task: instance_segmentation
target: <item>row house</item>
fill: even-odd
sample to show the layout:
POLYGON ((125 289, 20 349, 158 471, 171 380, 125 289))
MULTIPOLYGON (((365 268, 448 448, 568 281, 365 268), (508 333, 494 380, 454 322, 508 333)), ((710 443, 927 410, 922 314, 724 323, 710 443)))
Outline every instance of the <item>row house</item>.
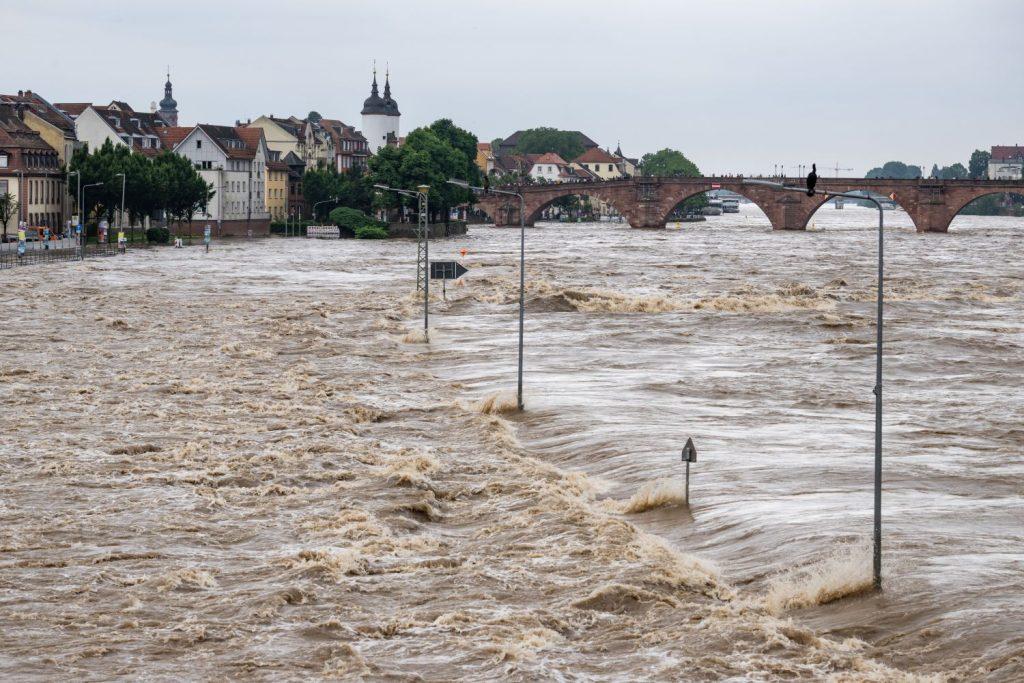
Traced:
POLYGON ((289 153, 281 160, 289 167, 288 180, 288 205, 289 215, 300 218, 310 216, 303 190, 303 176, 305 172, 305 163, 296 153, 289 153))
POLYGON ((204 180, 212 187, 215 193, 205 212, 196 214, 192 220, 200 222, 216 222, 216 235, 269 234, 270 215, 266 203, 266 172, 269 155, 262 129, 253 127, 199 124, 191 128, 167 127, 161 130, 162 141, 167 147, 190 161, 204 180))
POLYGON ((76 136, 79 141, 88 145, 90 150, 100 149, 105 142, 109 141, 116 146, 125 145, 136 151, 148 156, 154 156, 160 152, 163 147, 160 134, 161 130, 168 127, 164 120, 158 113, 148 112, 138 112, 125 102, 115 100, 105 106, 86 103, 56 103, 56 107, 74 121, 76 136))
MULTIPOLYGON (((20 119, 27 127, 39 134, 42 140, 58 153, 58 166, 66 168, 70 162, 74 152, 82 144, 77 140, 74 121, 37 93, 30 90, 20 90, 15 95, 0 95, 0 103, 12 106, 20 119)), ((68 192, 61 192, 58 224, 63 225, 71 218, 74 206, 74 198, 68 192)), ((42 211, 44 215, 50 212, 42 211)))
POLYGON ((281 158, 280 151, 268 150, 268 156, 266 178, 266 209, 270 216, 271 221, 284 221, 289 213, 288 195, 289 175, 290 168, 281 158))
POLYGON ((601 180, 612 180, 623 177, 619 158, 598 147, 589 149, 573 160, 572 164, 593 173, 601 180))
POLYGON ((26 221, 30 227, 47 227, 56 230, 63 224, 66 189, 58 151, 49 145, 38 132, 29 127, 23 120, 24 108, 4 102, 0 107, 0 196, 11 195, 18 203, 18 209, 1 228, 5 236, 11 230, 16 230, 19 221, 26 221))
POLYGON ((362 134, 353 127, 349 126, 338 120, 328 119, 322 119, 319 126, 325 131, 330 139, 333 151, 334 167, 338 173, 344 173, 354 169, 366 169, 370 154, 368 142, 362 134))
POLYGON ((244 124, 238 121, 235 125, 259 128, 263 131, 268 149, 273 152, 279 152, 281 160, 290 153, 301 156, 300 141, 300 136, 304 135, 305 120, 294 117, 280 118, 272 114, 261 116, 244 124))
POLYGON ((125 145, 148 156, 155 156, 163 147, 160 134, 161 129, 177 126, 178 116, 177 102, 173 97, 173 87, 168 73, 159 109, 153 104, 149 112, 136 111, 125 102, 115 100, 105 106, 88 103, 57 103, 51 106, 73 123, 75 136, 80 143, 88 144, 90 150, 96 150, 109 140, 115 145, 125 145))
POLYGON ((295 117, 280 118, 271 114, 237 125, 263 129, 269 150, 279 152, 282 160, 290 153, 294 154, 309 168, 333 168, 340 173, 356 168, 365 168, 370 151, 367 141, 361 132, 339 120, 314 117, 303 119, 295 117))

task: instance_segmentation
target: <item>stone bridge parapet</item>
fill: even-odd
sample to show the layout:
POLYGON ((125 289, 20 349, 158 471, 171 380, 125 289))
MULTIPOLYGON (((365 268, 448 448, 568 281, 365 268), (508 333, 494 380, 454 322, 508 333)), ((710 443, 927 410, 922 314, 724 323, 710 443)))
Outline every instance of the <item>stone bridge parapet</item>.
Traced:
MULTIPOLYGON (((527 185, 519 189, 525 200, 525 224, 532 225, 540 218, 542 211, 559 198, 572 195, 585 195, 599 199, 616 209, 633 228, 663 228, 673 210, 685 199, 715 189, 732 191, 754 202, 768 217, 774 229, 805 230, 813 214, 828 198, 819 191, 813 197, 756 185, 744 184, 742 177, 712 177, 678 178, 638 177, 629 179, 601 182, 527 185)), ((909 214, 919 232, 946 232, 951 221, 961 209, 973 200, 988 194, 1010 192, 1024 195, 1024 181, 831 178, 819 178, 818 189, 845 192, 860 190, 891 197, 909 214)), ((478 204, 499 226, 519 224, 519 198, 491 194, 479 197, 478 204)), ((803 187, 803 178, 776 179, 790 186, 803 187)))

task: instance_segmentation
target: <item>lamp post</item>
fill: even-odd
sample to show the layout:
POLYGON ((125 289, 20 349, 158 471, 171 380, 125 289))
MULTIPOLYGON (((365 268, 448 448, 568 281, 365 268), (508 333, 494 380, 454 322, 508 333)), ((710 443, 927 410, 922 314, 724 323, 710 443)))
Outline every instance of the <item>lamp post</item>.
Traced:
POLYGON ((520 192, 472 186, 466 181, 451 179, 447 183, 479 193, 492 193, 518 197, 520 201, 520 209, 519 213, 520 223, 520 270, 518 351, 517 405, 519 411, 524 410, 523 392, 523 360, 524 338, 525 286, 525 199, 520 192))
POLYGON ((86 190, 91 187, 99 187, 105 184, 102 182, 98 182, 85 185, 81 187, 81 199, 83 203, 80 206, 80 211, 83 215, 80 219, 83 223, 82 242, 81 246, 82 248, 82 258, 84 261, 86 254, 87 234, 87 230, 84 226, 84 198, 86 190))
POLYGON ((375 184, 374 188, 384 191, 394 192, 401 195, 416 198, 418 203, 418 229, 419 237, 417 257, 417 288, 423 287, 424 295, 424 336, 428 337, 429 321, 429 283, 430 279, 429 264, 429 186, 420 184, 415 192, 391 187, 381 184, 375 184))
MULTIPOLYGON (((881 589, 881 490, 882 468, 882 394, 883 378, 882 373, 883 315, 883 290, 884 274, 883 267, 884 245, 884 213, 881 203, 869 195, 862 195, 824 190, 811 191, 812 195, 820 194, 826 197, 825 202, 831 197, 841 197, 855 199, 866 199, 874 203, 879 213, 877 259, 876 330, 876 358, 874 395, 875 399, 874 468, 874 517, 873 540, 873 582, 875 589, 881 589)), ((799 192, 807 194, 808 190, 804 188, 785 186, 780 183, 757 180, 744 180, 743 184, 768 186, 781 191, 799 192)))
MULTIPOLYGON (((68 176, 75 175, 77 182, 77 189, 75 199, 77 203, 77 207, 79 215, 81 214, 80 198, 81 192, 81 172, 78 170, 73 170, 68 173, 68 176)), ((79 224, 81 224, 81 217, 79 220, 79 224)))
POLYGON ((125 208, 126 186, 126 173, 117 173, 114 177, 122 177, 122 192, 120 212, 120 219, 118 229, 119 233, 123 231, 123 224, 125 208))
POLYGON ((339 201, 341 199, 338 197, 333 197, 331 198, 314 203, 312 210, 312 214, 314 219, 316 218, 316 210, 319 205, 326 203, 330 203, 339 201))

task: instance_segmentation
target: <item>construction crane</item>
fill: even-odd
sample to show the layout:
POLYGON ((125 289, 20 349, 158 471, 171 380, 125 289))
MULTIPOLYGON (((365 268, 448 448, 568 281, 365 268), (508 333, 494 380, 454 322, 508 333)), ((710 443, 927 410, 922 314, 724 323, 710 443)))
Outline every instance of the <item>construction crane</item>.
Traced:
POLYGON ((855 169, 851 168, 840 168, 837 161, 836 164, 834 168, 833 169, 835 172, 835 177, 838 178, 839 176, 839 172, 842 171, 851 171, 855 169))

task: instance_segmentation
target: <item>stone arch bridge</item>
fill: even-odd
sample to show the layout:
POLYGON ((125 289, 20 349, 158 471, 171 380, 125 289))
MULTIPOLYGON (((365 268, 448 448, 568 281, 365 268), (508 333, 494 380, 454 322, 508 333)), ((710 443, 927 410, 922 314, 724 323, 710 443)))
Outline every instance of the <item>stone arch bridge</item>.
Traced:
MULTIPOLYGON (((740 177, 662 178, 641 177, 605 182, 532 185, 520 188, 525 200, 526 225, 532 225, 540 218, 541 212, 559 198, 571 195, 585 195, 602 200, 616 210, 633 228, 663 228, 674 209, 683 201, 695 195, 715 189, 732 191, 752 201, 767 215, 774 229, 805 230, 814 212, 827 201, 826 195, 818 193, 813 197, 756 185, 745 185, 740 177)), ((1024 194, 1024 181, 899 179, 819 178, 818 189, 844 192, 863 190, 885 196, 895 195, 895 200, 910 216, 918 232, 946 232, 952 220, 961 209, 973 200, 988 194, 1009 192, 1024 194)), ((498 226, 519 225, 519 198, 491 194, 479 197, 477 206, 488 214, 498 226)), ((801 178, 780 179, 787 185, 801 187, 806 182, 801 178)))

